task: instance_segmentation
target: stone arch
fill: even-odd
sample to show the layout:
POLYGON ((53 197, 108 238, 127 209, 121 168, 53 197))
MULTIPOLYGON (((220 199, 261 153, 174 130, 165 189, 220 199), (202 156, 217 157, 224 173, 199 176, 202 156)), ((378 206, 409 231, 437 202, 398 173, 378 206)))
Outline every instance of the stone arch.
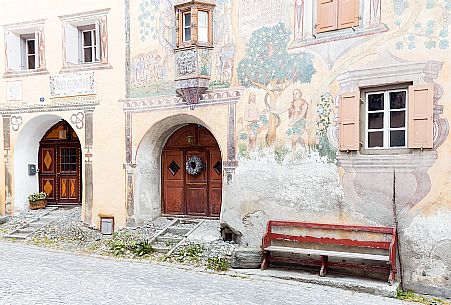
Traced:
MULTIPOLYGON (((43 114, 35 117, 29 120, 21 129, 17 136, 13 151, 13 194, 14 198, 13 205, 15 211, 22 211, 27 209, 28 200, 27 198, 29 194, 39 191, 39 183, 38 174, 32 176, 28 175, 28 164, 34 164, 38 166, 38 161, 39 143, 47 131, 53 126, 64 118, 58 115, 50 114, 43 114)), ((77 128, 68 122, 76 133, 77 128)))
POLYGON ((221 143, 218 139, 213 130, 202 120, 194 116, 185 114, 180 114, 165 118, 153 124, 142 138, 138 146, 136 153, 135 186, 134 193, 134 214, 137 225, 147 220, 153 219, 161 215, 161 156, 163 148, 168 138, 179 128, 187 124, 198 124, 207 128, 217 140, 223 160, 226 160, 225 150, 221 147, 221 143))

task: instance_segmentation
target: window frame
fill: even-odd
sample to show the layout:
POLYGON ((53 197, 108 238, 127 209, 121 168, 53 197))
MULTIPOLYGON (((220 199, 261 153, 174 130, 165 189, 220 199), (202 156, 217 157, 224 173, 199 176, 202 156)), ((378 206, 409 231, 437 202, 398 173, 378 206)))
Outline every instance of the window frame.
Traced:
POLYGON ((101 60, 97 58, 97 49, 100 48, 100 42, 97 38, 98 34, 94 23, 93 25, 84 27, 79 27, 77 28, 79 32, 79 55, 80 63, 82 64, 98 63, 101 60), (84 33, 90 32, 91 44, 91 45, 88 46, 84 44, 84 33), (91 48, 91 61, 86 61, 85 54, 85 49, 89 49, 87 48, 91 48))
POLYGON ((36 37, 31 38, 27 37, 23 37, 24 44, 22 49, 23 55, 22 57, 24 61, 22 65, 23 70, 36 70, 37 66, 37 58, 38 54, 36 54, 37 47, 36 45, 37 41, 36 37), (29 52, 29 48, 28 43, 30 42, 33 41, 33 52, 31 55, 29 52), (30 57, 34 57, 34 67, 30 69, 29 60, 30 57))
POLYGON ((182 33, 182 39, 183 43, 187 43, 191 42, 193 33, 192 20, 192 14, 190 10, 188 10, 182 12, 182 27, 181 25, 182 33), (190 15, 189 16, 190 23, 188 27, 185 22, 185 16, 188 15, 190 15), (188 29, 190 29, 190 35, 189 39, 186 39, 186 32, 184 32, 188 29))
MULTIPOLYGON (((360 89, 360 98, 361 102, 360 113, 360 137, 361 145, 360 152, 363 154, 401 154, 410 153, 413 151, 408 146, 409 120, 408 122, 409 112, 409 87, 412 83, 403 83, 401 84, 397 84, 382 86, 378 86, 360 89), (384 92, 384 128, 380 130, 384 132, 383 147, 368 147, 368 135, 369 131, 368 126, 368 105, 369 107, 368 99, 368 95, 373 94, 379 94, 384 92), (406 94, 405 108, 401 108, 405 111, 405 124, 403 128, 390 128, 390 103, 389 96, 390 92, 398 92, 403 90, 406 94), (390 147, 389 144, 390 137, 389 136, 391 130, 405 130, 405 146, 390 147)), ((402 111, 400 108, 393 111, 402 111)), ((381 111, 373 111, 375 113, 381 111)))
POLYGON ((197 34, 198 41, 199 43, 208 44, 209 42, 210 33, 212 25, 210 25, 210 12, 205 10, 198 10, 198 21, 197 34), (199 20, 200 13, 205 13, 206 15, 206 25, 201 27, 199 20), (201 28, 206 30, 206 40, 201 40, 200 37, 200 30, 201 28))

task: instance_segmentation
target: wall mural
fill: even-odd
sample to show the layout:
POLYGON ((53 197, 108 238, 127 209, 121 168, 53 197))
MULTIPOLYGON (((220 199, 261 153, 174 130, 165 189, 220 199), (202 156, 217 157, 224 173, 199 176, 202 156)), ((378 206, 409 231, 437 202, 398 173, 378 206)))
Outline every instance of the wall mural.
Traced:
POLYGON ((290 37, 290 32, 283 22, 271 27, 263 27, 253 33, 249 40, 244 57, 239 63, 237 72, 239 81, 243 86, 262 90, 266 93, 263 98, 263 109, 260 110, 255 93, 250 93, 249 98, 245 106, 244 117, 239 121, 243 124, 240 139, 247 139, 249 144, 247 149, 251 151, 256 148, 257 136, 264 132, 265 146, 272 146, 276 143, 283 120, 289 121, 285 134, 291 139, 291 150, 294 155, 298 145, 306 147, 311 141, 304 140, 304 133, 306 133, 307 117, 309 106, 300 89, 292 89, 292 96, 291 100, 284 99, 287 90, 295 84, 309 83, 315 71, 312 61, 313 55, 302 52, 289 55, 287 48, 290 37))
MULTIPOLYGON (((449 29, 451 22, 451 0, 427 0, 423 6, 423 11, 430 16, 422 20, 417 20, 414 24, 400 39, 396 41, 395 46, 397 50, 407 49, 410 50, 423 46, 427 49, 433 49, 438 48, 444 50, 449 48, 449 29)), ((395 4, 394 11, 396 15, 401 16, 407 6, 408 2, 404 0, 394 0, 395 4)), ((394 25, 399 28, 402 26, 402 18, 395 18, 394 25)))

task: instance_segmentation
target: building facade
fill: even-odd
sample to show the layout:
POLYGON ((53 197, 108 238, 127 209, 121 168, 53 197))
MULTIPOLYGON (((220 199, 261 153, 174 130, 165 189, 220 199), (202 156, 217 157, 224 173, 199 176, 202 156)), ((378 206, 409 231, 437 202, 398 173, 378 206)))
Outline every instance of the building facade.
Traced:
MULTIPOLYGON (((234 232, 243 246, 258 246, 268 220, 273 219, 349 224, 398 226, 405 287, 449 296, 451 268, 451 214, 449 130, 450 71, 449 40, 451 5, 448 0, 251 0, 137 0, 84 2, 72 8, 55 6, 48 0, 19 20, 12 13, 2 16, 5 50, 0 63, 6 68, 1 85, 3 129, 3 212, 10 213, 26 208, 26 195, 40 189, 52 194, 56 204, 82 203, 84 222, 97 228, 102 216, 114 216, 116 227, 140 225, 161 215, 177 215, 219 218, 222 226, 234 232), (38 166, 39 174, 29 175, 28 164, 38 166)), ((16 4, 6 4, 10 13, 18 9, 16 4)))

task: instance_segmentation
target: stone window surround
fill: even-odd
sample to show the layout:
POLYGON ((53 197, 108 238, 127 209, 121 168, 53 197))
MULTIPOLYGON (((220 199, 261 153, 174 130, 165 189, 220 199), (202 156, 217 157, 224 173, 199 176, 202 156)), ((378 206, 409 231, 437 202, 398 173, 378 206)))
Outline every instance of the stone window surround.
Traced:
POLYGON ((290 47, 291 48, 302 47, 346 39, 369 35, 387 31, 387 27, 381 23, 381 4, 382 0, 360 0, 360 10, 361 14, 359 26, 357 27, 335 30, 322 33, 316 33, 317 6, 316 1, 300 0, 295 0, 294 15, 295 24, 293 30, 294 36, 294 40, 290 47), (297 11, 297 7, 296 3, 302 3, 303 7, 301 17, 297 11), (302 19, 299 29, 296 25, 298 17, 302 19))
POLYGON ((50 73, 46 70, 45 53, 44 26, 47 19, 37 19, 37 20, 15 23, 3 25, 4 30, 5 44, 5 55, 7 48, 7 40, 6 38, 9 32, 15 33, 20 35, 24 34, 37 33, 39 36, 39 53, 40 65, 36 69, 30 70, 23 70, 17 71, 8 69, 8 63, 6 58, 5 65, 5 72, 2 78, 13 78, 30 76, 39 75, 46 75, 50 73))
POLYGON ((96 70, 111 69, 112 67, 108 62, 108 39, 107 16, 110 8, 91 11, 59 16, 59 18, 62 24, 62 58, 63 66, 59 73, 70 73, 75 72, 96 70), (100 24, 101 54, 100 62, 94 62, 75 64, 68 63, 66 59, 66 42, 65 29, 66 25, 70 25, 78 27, 81 24, 91 23, 94 24, 97 20, 100 24))
MULTIPOLYGON (((374 171, 376 166, 381 170, 395 167, 404 169, 404 170, 416 168, 420 162, 427 163, 422 166, 431 166, 437 157, 436 149, 444 142, 449 132, 449 125, 447 119, 439 117, 443 112, 443 105, 438 104, 439 99, 443 96, 443 87, 434 81, 436 80, 444 62, 430 60, 423 62, 401 62, 384 66, 372 67, 346 72, 336 77, 340 87, 340 94, 348 92, 354 92, 370 87, 381 86, 390 84, 410 83, 414 85, 433 83, 434 87, 434 101, 433 120, 434 118, 433 146, 433 150, 413 150, 407 154, 392 155, 386 154, 370 155, 362 154, 359 152, 353 153, 339 152, 337 156, 340 165, 346 168, 357 168, 362 167, 363 171, 370 164, 374 171)), ((329 127, 328 133, 328 137, 332 145, 338 149, 338 131, 339 125, 338 123, 329 127)), ((338 107, 338 99, 335 106, 338 107)))

